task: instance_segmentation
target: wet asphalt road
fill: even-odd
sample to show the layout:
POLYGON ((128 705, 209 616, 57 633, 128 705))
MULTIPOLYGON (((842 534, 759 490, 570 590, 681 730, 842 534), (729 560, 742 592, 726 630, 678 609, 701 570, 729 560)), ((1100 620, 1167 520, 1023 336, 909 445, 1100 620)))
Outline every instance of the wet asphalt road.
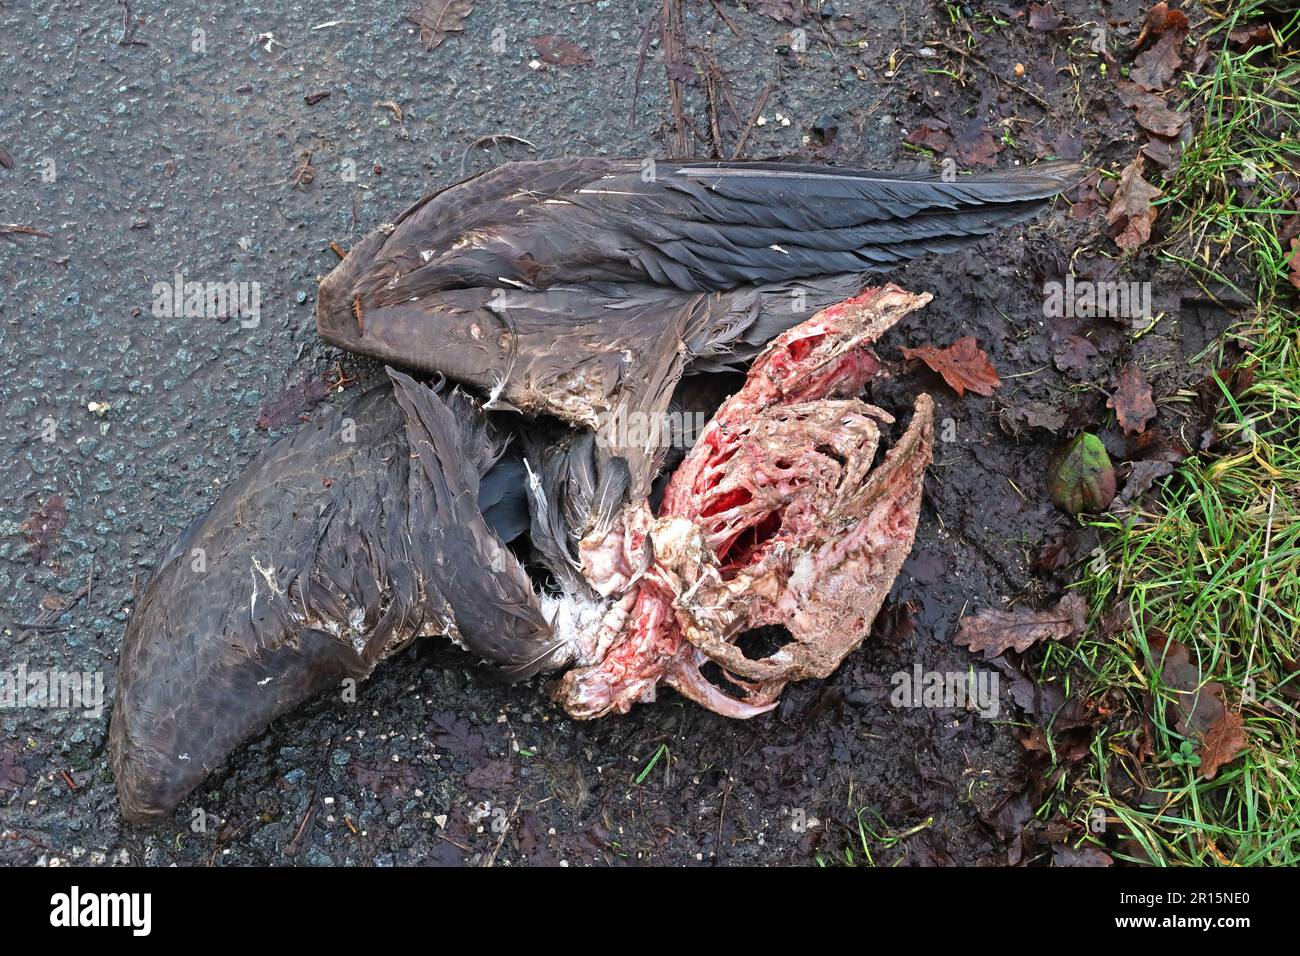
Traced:
MULTIPOLYGON (((30 224, 51 235, 0 240, 0 342, 4 503, 0 518, 0 591, 7 595, 0 655, 7 666, 102 673, 111 702, 117 650, 133 595, 163 550, 269 440, 253 426, 259 407, 308 372, 323 371, 340 356, 316 339, 312 319, 315 283, 336 261, 327 244, 348 243, 428 191, 488 162, 531 155, 525 146, 464 153, 479 136, 506 132, 530 140, 538 156, 663 154, 661 131, 668 119, 660 63, 653 47, 634 120, 630 118, 637 46, 650 3, 485 3, 438 49, 427 53, 404 16, 412 3, 250 4, 237 7, 136 1, 132 16, 144 19, 129 35, 118 3, 0 3, 0 142, 14 166, 0 171, 0 221, 30 224), (260 324, 154 316, 155 287, 180 273, 186 281, 258 283, 260 324), (21 522, 55 495, 65 499, 69 520, 40 566, 34 565, 21 522), (531 36, 571 37, 593 56, 590 67, 539 65, 531 36), (18 643, 17 623, 36 619, 43 604, 76 594, 94 576, 88 600, 18 643), (296 187, 287 180, 306 149, 313 149, 314 180, 296 187), (303 97, 324 90, 332 95, 311 106, 303 97)), ((0 793, 0 814, 24 835, 0 845, 0 855, 24 860, 165 861, 178 855, 153 835, 119 831, 104 745, 108 720, 48 710, 5 710, 0 727, 28 771, 21 793, 0 793)), ((859 105, 877 95, 820 55, 825 67, 792 79, 766 109, 795 118, 756 129, 749 151, 794 151, 833 82, 843 106, 859 105)), ((730 59, 744 111, 777 68, 780 25, 734 10, 750 38, 730 59)), ((334 717, 302 731, 305 740, 329 736, 334 717)))
MULTIPOLYGON (((102 673, 111 702, 118 647, 134 594, 168 545, 271 438, 253 425, 261 407, 308 373, 321 374, 339 360, 365 380, 379 370, 322 345, 312 322, 315 284, 337 261, 328 244, 347 245, 427 192, 499 159, 572 155, 664 155, 669 116, 658 49, 653 46, 634 112, 637 47, 651 2, 484 2, 440 48, 427 53, 404 17, 412 2, 256 3, 221 10, 195 3, 133 2, 138 28, 125 32, 119 3, 0 3, 0 142, 14 165, 0 171, 0 223, 27 223, 50 235, 0 238, 0 464, 4 502, 0 515, 0 665, 102 673), (259 284, 258 323, 155 316, 156 285, 184 280, 259 284), (56 495, 66 500, 67 523, 37 565, 22 522, 56 495), (540 64, 530 37, 569 37, 591 54, 591 67, 540 64), (89 594, 41 631, 20 628, 91 582, 89 594), (530 141, 497 149, 466 151, 479 137, 503 132, 530 141), (289 182, 305 151, 310 151, 311 182, 289 182)), ((22 862, 391 864, 483 860, 498 842, 489 823, 526 797, 516 838, 494 860, 773 861, 807 859, 808 843, 790 819, 872 786, 893 819, 957 812, 951 799, 920 794, 941 760, 904 735, 873 757, 855 756, 881 719, 929 735, 934 715, 855 716, 851 727, 819 726, 812 757, 798 749, 806 728, 732 724, 667 698, 626 718, 583 727, 558 718, 538 685, 503 689, 484 681, 454 649, 431 647, 385 665, 358 708, 320 701, 292 714, 245 748, 168 823, 144 829, 121 825, 106 754, 107 712, 94 718, 59 710, 0 709, 0 859, 22 862), (660 792, 629 783, 667 741, 672 748, 650 779, 660 792), (827 774, 832 759, 856 767, 827 774)), ((890 165, 903 134, 877 79, 861 80, 854 64, 878 63, 936 27, 935 12, 873 20, 860 51, 813 44, 799 70, 786 70, 787 27, 729 5, 742 39, 704 11, 689 29, 724 46, 741 114, 748 114, 763 87, 780 80, 749 140, 749 156, 792 154, 828 107, 851 116, 851 160, 890 165)), ((1018 745, 990 727, 980 730, 974 763, 995 764, 1018 745)), ((845 686, 878 685, 899 660, 859 659, 845 686)), ((1005 579, 976 568, 971 588, 992 594, 1005 579)), ((952 618, 966 598, 954 592, 935 614, 952 618)), ((991 276, 982 291, 995 299, 1004 279, 991 276)), ((930 743, 954 760, 959 744, 930 743)), ((943 652, 962 668, 965 653, 943 652)))

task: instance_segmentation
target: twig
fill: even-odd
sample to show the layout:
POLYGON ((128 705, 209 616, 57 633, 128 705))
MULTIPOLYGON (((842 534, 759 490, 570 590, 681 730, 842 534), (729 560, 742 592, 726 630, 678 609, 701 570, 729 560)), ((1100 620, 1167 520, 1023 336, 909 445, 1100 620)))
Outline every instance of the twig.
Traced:
POLYGON ((8 239, 12 242, 18 242, 13 237, 17 235, 28 235, 45 238, 50 238, 50 234, 40 230, 28 224, 10 223, 0 223, 0 237, 8 239))
POLYGON ((725 817, 725 812, 728 799, 732 784, 730 777, 728 777, 724 789, 721 802, 718 827, 717 848, 717 857, 720 863, 722 859, 723 829, 725 817))
POLYGON ((120 47, 129 47, 134 46, 145 47, 149 46, 146 42, 134 39, 135 34, 144 18, 135 18, 131 7, 130 0, 117 0, 118 5, 123 8, 122 38, 117 42, 120 47))
POLYGON ((289 177, 289 182, 296 187, 311 183, 315 176, 315 169, 311 164, 311 160, 316 150, 320 148, 319 146, 312 146, 305 149, 300 153, 299 160, 289 177))
POLYGON ((251 827, 252 821, 248 821, 236 829, 226 837, 222 835, 227 828, 223 827, 221 831, 219 831, 207 864, 208 867, 214 867, 216 858, 224 846, 241 836, 251 827))
MULTIPOLYGON (((666 72, 673 63, 679 62, 678 50, 684 45, 684 31, 682 25, 680 0, 663 0, 662 15, 660 22, 661 41, 666 72)), ((680 77, 675 77, 669 72, 667 76, 671 112, 674 122, 673 156, 687 156, 688 150, 685 129, 689 124, 698 139, 699 133, 685 116, 683 105, 682 82, 680 77)))
POLYGON ((291 857, 296 856, 302 848, 309 828, 314 821, 317 810, 317 805, 319 790, 314 788, 310 798, 307 810, 293 836, 283 851, 284 855, 291 857))
POLYGON ((759 97, 752 115, 742 134, 731 157, 733 161, 738 159, 742 154, 747 141, 768 98, 773 90, 773 86, 769 83, 759 97))
POLYGON ((29 834, 16 830, 8 831, 11 840, 24 839, 36 846, 49 851, 53 848, 38 840, 29 834))
POLYGON ((399 104, 392 100, 386 100, 382 101, 377 101, 373 104, 374 108, 383 108, 389 110, 393 117, 400 125, 404 120, 404 112, 399 104))
POLYGON ((517 797, 515 805, 506 821, 496 845, 483 865, 488 868, 492 867, 497 856, 503 845, 504 841, 510 830, 510 826, 514 819, 521 805, 521 797, 517 797))
POLYGON ((643 28, 641 36, 638 42, 638 56, 633 78, 634 86, 629 121, 633 123, 636 119, 636 109, 640 85, 649 48, 649 42, 661 12, 657 11, 652 13, 643 28))
POLYGON ((743 38, 744 34, 740 31, 721 6, 719 0, 710 0, 715 11, 737 38, 743 38))
POLYGON ((27 631, 52 631, 62 629, 63 625, 55 623, 59 617, 73 608, 77 603, 91 594, 94 580, 94 565, 92 557, 91 569, 87 584, 77 591, 73 596, 56 608, 42 608, 34 620, 16 624, 20 629, 15 637, 15 644, 25 639, 27 631))
POLYGON ((310 834, 310 828, 318 812, 318 803, 321 783, 328 768, 328 760, 338 736, 337 730, 330 738, 324 753, 322 763, 316 777, 307 810, 294 835, 282 852, 287 856, 294 857, 301 851, 310 834))

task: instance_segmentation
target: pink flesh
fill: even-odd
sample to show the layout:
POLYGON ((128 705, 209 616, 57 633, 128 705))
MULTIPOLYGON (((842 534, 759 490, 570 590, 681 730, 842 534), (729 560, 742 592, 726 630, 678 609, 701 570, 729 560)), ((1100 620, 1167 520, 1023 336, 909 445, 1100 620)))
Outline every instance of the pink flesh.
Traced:
MULTIPOLYGON (((563 675, 558 697, 572 717, 590 718, 652 700, 660 680, 708 709, 731 717, 750 717, 772 709, 786 680, 764 675, 745 680, 724 667, 722 675, 740 691, 740 698, 726 693, 705 678, 699 668, 716 654, 743 670, 749 667, 723 639, 686 639, 682 622, 694 567, 715 568, 707 583, 716 590, 741 575, 765 593, 741 596, 734 602, 749 627, 799 619, 789 567, 766 574, 768 559, 797 547, 807 552, 814 574, 869 576, 872 550, 911 549, 921 472, 929 459, 928 431, 914 467, 887 459, 882 468, 902 464, 900 495, 907 506, 893 507, 888 495, 862 496, 859 512, 831 514, 848 493, 868 487, 868 467, 875 452, 876 424, 892 418, 853 399, 881 368, 869 345, 902 315, 929 300, 886 285, 829 308, 778 337, 754 363, 741 390, 723 404, 669 482, 657 521, 642 504, 630 506, 605 538, 585 541, 581 550, 586 577, 605 595, 636 592, 634 605, 605 656, 563 675), (646 548, 650 536, 662 553, 646 548)), ((866 630, 871 621, 848 622, 866 630)))

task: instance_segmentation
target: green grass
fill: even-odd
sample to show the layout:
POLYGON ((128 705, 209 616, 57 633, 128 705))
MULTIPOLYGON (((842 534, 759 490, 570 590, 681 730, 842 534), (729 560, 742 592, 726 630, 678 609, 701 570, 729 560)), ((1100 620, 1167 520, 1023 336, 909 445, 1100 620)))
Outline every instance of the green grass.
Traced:
MULTIPOLYGON (((890 827, 877 811, 867 806, 856 810, 857 848, 851 845, 843 847, 842 855, 836 856, 817 853, 814 859, 819 867, 843 866, 852 867, 863 865, 878 866, 872 847, 878 851, 891 849, 906 839, 934 825, 934 817, 928 817, 922 822, 908 829, 896 830, 890 827)), ((892 865, 900 865, 903 858, 897 858, 892 865)))
POLYGON ((1227 7, 1209 42, 1219 53, 1211 73, 1187 88, 1204 116, 1166 192, 1160 219, 1169 224, 1163 254, 1206 283, 1230 283, 1255 304, 1228 337, 1245 349, 1254 376, 1235 396, 1225 384, 1217 422, 1221 440, 1213 455, 1189 459, 1166 481, 1150 511, 1128 527, 1114 518, 1095 522, 1105 533, 1107 561, 1083 568, 1080 586, 1092 601, 1093 628, 1075 648, 1052 647, 1043 663, 1043 676, 1069 681, 1088 698, 1119 702, 1108 731, 1095 740, 1083 774, 1061 784, 1043 811, 1061 810, 1084 827, 1097 810, 1105 814, 1109 836, 1122 835, 1120 858, 1157 864, 1250 865, 1300 863, 1300 529, 1300 327, 1279 234, 1288 193, 1275 174, 1300 167, 1300 13, 1281 32, 1276 53, 1253 59, 1227 48, 1226 33, 1245 24, 1258 2, 1227 7), (1157 677, 1149 641, 1161 633, 1187 647, 1205 679, 1222 683, 1226 704, 1244 718, 1249 748, 1210 780, 1200 779, 1194 747, 1174 730, 1173 695, 1157 677), (1134 715, 1146 711, 1154 727, 1153 754, 1139 762, 1133 755, 1134 715), (1132 625, 1117 636, 1102 636, 1098 621, 1118 603, 1131 611, 1132 625), (1140 780, 1145 799, 1123 799, 1113 792, 1121 781, 1140 780), (1247 205, 1237 192, 1242 172, 1255 179, 1256 195, 1247 205))

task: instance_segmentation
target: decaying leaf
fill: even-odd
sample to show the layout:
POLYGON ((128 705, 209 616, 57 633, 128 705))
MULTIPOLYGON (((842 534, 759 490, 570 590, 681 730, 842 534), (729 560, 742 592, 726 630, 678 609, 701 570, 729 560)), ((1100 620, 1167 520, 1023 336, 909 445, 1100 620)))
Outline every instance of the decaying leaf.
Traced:
POLYGON ((805 15, 802 0, 751 0, 747 5, 751 10, 765 15, 773 19, 796 26, 802 24, 805 15))
POLYGON ((1009 612, 994 610, 984 610, 962 619, 954 643, 968 648, 973 652, 982 651, 987 659, 991 659, 1011 648, 1022 653, 1041 641, 1069 639, 1082 632, 1087 620, 1087 604, 1081 594, 1071 591, 1054 607, 1041 612, 1026 608, 1009 612))
POLYGON ((1054 845, 1053 850, 1053 857, 1052 866, 1059 867, 1110 867, 1114 861, 1111 856, 1097 847, 1084 847, 1077 849, 1063 845, 1054 845))
POLYGON ((1085 337, 1077 335, 1068 335, 1058 344, 1054 351, 1054 363, 1060 371, 1082 375, 1087 371, 1091 360, 1099 354, 1095 345, 1085 337))
POLYGON ((1185 646, 1175 641, 1157 638, 1150 643, 1154 666, 1159 669, 1162 683, 1175 692, 1173 704, 1177 714, 1176 731, 1184 736, 1199 741, 1201 749, 1199 771, 1204 779, 1213 779, 1221 768, 1248 747, 1242 717, 1225 704, 1222 685, 1214 681, 1203 681, 1199 666, 1185 646))
POLYGON ((1140 49, 1152 36, 1160 36, 1169 30, 1186 32, 1189 28, 1189 22, 1185 13, 1177 9, 1170 9, 1166 0, 1162 0, 1148 11, 1135 42, 1135 47, 1140 49))
POLYGON ((912 145, 932 150, 940 154, 948 153, 953 148, 953 141, 948 129, 948 124, 935 118, 930 118, 925 120, 907 136, 906 141, 912 145))
POLYGON ((1148 183, 1142 178, 1144 161, 1139 154, 1124 170, 1107 212, 1106 219, 1117 246, 1125 250, 1134 250, 1149 240, 1157 212, 1151 202, 1162 195, 1162 191, 1148 183))
POLYGON ((465 785, 472 788, 492 790, 511 785, 514 781, 514 773, 512 765, 506 760, 489 760, 469 772, 465 778, 465 785))
POLYGON ((1265 22, 1249 25, 1232 31, 1229 35, 1229 43, 1238 50, 1250 50, 1255 47, 1266 45, 1274 41, 1273 27, 1269 24, 1265 22))
POLYGON ((1288 279, 1293 286, 1300 290, 1300 237, 1293 237, 1290 241, 1290 254, 1287 260, 1288 274, 1288 279))
POLYGON ((1040 3, 1030 2, 1028 9, 1028 25, 1030 30, 1038 32, 1049 32, 1058 28, 1061 23, 1061 17, 1053 8, 1050 2, 1040 3))
POLYGON ((24 767, 19 761, 19 751, 17 747, 6 742, 0 744, 0 792, 13 792, 21 789, 28 779, 28 773, 24 767))
POLYGON ((543 61, 554 65, 567 66, 592 66, 595 62, 587 51, 572 41, 548 34, 532 37, 532 43, 543 61))
POLYGON ((59 495, 53 495, 41 506, 35 509, 27 519, 20 525, 34 561, 38 565, 43 563, 60 531, 67 525, 68 519, 64 498, 59 495))
POLYGON ((1067 411, 1061 407, 1039 402, 1029 402, 1022 405, 1009 406, 1000 413, 1000 417, 1006 428, 1014 434, 1019 434, 1019 425, 1043 429, 1054 434, 1062 429, 1067 421, 1067 411))
POLYGON ((1135 111, 1135 118, 1139 126, 1156 135, 1170 138, 1177 137, 1189 120, 1188 114, 1178 112, 1170 108, 1163 98, 1144 89, 1136 83, 1119 79, 1116 83, 1116 89, 1122 103, 1135 111))
POLYGON ((429 718, 434 743, 439 747, 459 757, 474 757, 483 752, 488 744, 485 734, 464 718, 452 711, 435 711, 429 718))
POLYGON ((1153 135, 1141 148, 1141 154, 1163 170, 1172 171, 1177 163, 1179 149, 1177 144, 1153 135))
POLYGON ((1049 573, 1062 570, 1079 560, 1095 545, 1097 538, 1079 529, 1068 529, 1057 533, 1052 539, 1043 542, 1039 548, 1031 568, 1035 573, 1049 573))
POLYGON ((1135 59, 1133 68, 1130 72, 1130 79, 1147 91, 1169 88, 1182 63, 1180 51, 1186 33, 1175 31, 1165 32, 1151 48, 1140 53, 1135 59))
POLYGON ((946 348, 941 348, 931 345, 901 349, 905 359, 918 359, 943 377, 946 383, 962 397, 967 389, 983 396, 991 396, 1001 383, 996 370, 986 354, 978 346, 975 337, 965 336, 946 348))
POLYGON ((955 144, 958 159, 966 166, 982 165, 990 168, 996 166, 996 155, 1003 150, 1002 143, 991 134, 981 119, 977 117, 957 136, 955 144))
POLYGON ((1130 474, 1120 495, 1121 499, 1130 504, 1137 502, 1149 491, 1156 480, 1173 473, 1175 466, 1172 462, 1157 460, 1146 460, 1133 463, 1130 474))
POLYGON ((1047 484, 1053 502, 1070 514, 1101 511, 1107 507, 1115 497, 1116 483, 1113 465, 1100 439, 1089 433, 1080 433, 1055 455, 1048 467, 1047 484))
POLYGON ((1137 365, 1131 363, 1124 366, 1119 375, 1118 387, 1107 402, 1107 407, 1115 410, 1117 419, 1122 429, 1129 433, 1140 433, 1144 431, 1148 422, 1156 416, 1156 409, 1153 399, 1151 387, 1145 375, 1137 365))
POLYGON ((1071 218, 1077 220, 1085 220, 1090 218, 1104 206, 1104 200, 1097 188, 1101 176, 1097 171, 1093 171, 1071 193, 1066 194, 1071 203, 1070 212, 1071 218))
POLYGON ((406 19, 419 27, 421 41, 427 50, 432 50, 440 46, 451 32, 461 32, 465 29, 464 21, 474 10, 474 0, 423 0, 419 7, 409 13, 406 19))

